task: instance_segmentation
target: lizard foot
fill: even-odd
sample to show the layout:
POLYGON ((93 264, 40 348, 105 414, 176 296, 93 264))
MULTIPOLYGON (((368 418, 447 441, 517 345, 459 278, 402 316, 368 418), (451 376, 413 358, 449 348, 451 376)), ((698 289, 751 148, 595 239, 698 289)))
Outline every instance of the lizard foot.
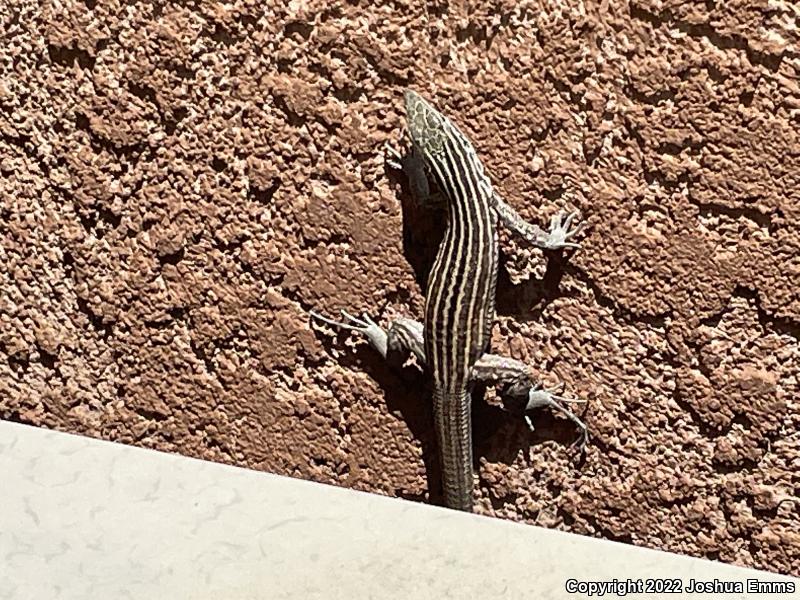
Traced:
MULTIPOLYGON (((585 403, 587 400, 576 399, 564 397, 556 394, 554 390, 545 389, 538 385, 528 391, 528 402, 525 408, 526 411, 543 406, 548 406, 560 412, 569 418, 581 431, 581 436, 572 444, 578 446, 580 451, 584 449, 588 441, 588 429, 584 422, 580 419, 570 410, 563 405, 563 403, 585 403)), ((530 417, 526 414, 525 419, 531 431, 535 431, 530 417)))
POLYGON ((360 318, 355 316, 342 309, 340 312, 344 320, 340 321, 334 320, 323 316, 312 310, 308 312, 312 317, 326 324, 363 334, 374 348, 378 350, 385 357, 387 353, 387 333, 364 312, 360 318))
MULTIPOLYGON (((388 142, 384 146, 384 155, 386 164, 393 169, 398 170, 403 170, 407 153, 400 152, 392 143, 388 142)), ((405 143, 408 135, 406 130, 404 127, 401 131, 399 138, 400 143, 405 143)))
POLYGON ((549 231, 543 244, 547 249, 556 250, 564 248, 579 248, 580 244, 576 242, 570 241, 581 229, 580 225, 571 228, 573 221, 577 215, 577 210, 568 214, 564 211, 561 211, 551 218, 549 231))

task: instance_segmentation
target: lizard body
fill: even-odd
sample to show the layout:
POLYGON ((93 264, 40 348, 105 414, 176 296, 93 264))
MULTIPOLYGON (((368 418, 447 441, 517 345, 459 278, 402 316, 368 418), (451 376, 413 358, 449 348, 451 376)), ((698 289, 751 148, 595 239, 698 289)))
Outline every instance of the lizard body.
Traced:
POLYGON ((499 383, 512 395, 528 395, 527 408, 548 405, 564 412, 585 431, 585 425, 558 401, 568 401, 534 384, 528 367, 519 361, 486 353, 495 312, 495 296, 498 262, 498 221, 538 246, 550 249, 578 246, 569 240, 576 230, 569 230, 574 215, 553 217, 549 233, 525 221, 495 191, 472 144, 456 125, 415 92, 408 90, 404 95, 411 149, 411 156, 399 159, 416 193, 428 193, 428 177, 433 178, 446 203, 448 224, 427 282, 424 325, 410 319, 398 319, 385 331, 364 314, 360 319, 342 310, 346 322, 334 321, 312 312, 313 317, 330 324, 362 332, 385 358, 389 350, 411 350, 428 369, 432 380, 435 422, 446 506, 471 512, 473 503, 471 388, 476 381, 499 383))
POLYGON ((464 510, 472 509, 472 490, 471 371, 476 361, 486 349, 493 320, 498 257, 497 214, 493 207, 493 188, 471 143, 455 125, 414 92, 408 90, 405 94, 408 128, 414 151, 420 154, 428 171, 434 178, 447 204, 448 224, 429 277, 427 285, 423 341, 433 388, 433 399, 438 445, 442 466, 445 501, 448 506, 464 510))

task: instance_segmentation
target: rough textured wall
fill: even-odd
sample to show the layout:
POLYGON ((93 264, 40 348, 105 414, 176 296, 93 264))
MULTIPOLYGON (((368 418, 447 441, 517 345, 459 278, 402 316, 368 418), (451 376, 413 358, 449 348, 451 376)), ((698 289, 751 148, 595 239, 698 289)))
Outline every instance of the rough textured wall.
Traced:
POLYGON ((439 489, 431 411, 423 377, 412 365, 393 371, 357 338, 310 328, 307 310, 363 309, 385 321, 395 314, 421 317, 422 285, 442 229, 442 216, 410 205, 408 190, 383 165, 382 144, 396 139, 402 123, 401 90, 408 85, 426 95, 470 134, 499 190, 528 218, 543 223, 560 208, 578 208, 585 223, 582 250, 547 258, 506 235, 492 350, 528 361, 549 385, 563 380, 570 394, 584 398, 592 440, 583 459, 568 447, 577 432, 566 420, 537 410, 535 434, 488 389, 474 407, 478 512, 489 515, 800 575, 800 284, 800 9, 791 0, 582 2, 392 3, 326 1, 182 3, 11 0, 0 5, 0 164, 2 199, 0 230, 0 414, 3 418, 421 501, 437 501, 439 489))

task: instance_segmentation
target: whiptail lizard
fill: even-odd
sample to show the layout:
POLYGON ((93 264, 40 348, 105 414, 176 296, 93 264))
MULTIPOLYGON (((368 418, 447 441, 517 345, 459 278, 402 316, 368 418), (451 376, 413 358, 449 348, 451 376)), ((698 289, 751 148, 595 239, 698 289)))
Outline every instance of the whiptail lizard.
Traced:
POLYGON ((536 385, 527 366, 516 360, 486 353, 495 312, 495 295, 498 261, 498 221, 538 247, 552 249, 579 246, 570 240, 578 229, 569 229, 575 215, 561 213, 552 219, 549 233, 527 222, 496 193, 469 139, 448 119, 415 92, 407 90, 404 95, 411 146, 410 156, 404 157, 389 165, 402 167, 408 174, 416 194, 428 194, 428 176, 432 177, 445 198, 448 212, 448 225, 428 280, 425 310, 425 325, 403 318, 395 320, 386 331, 364 314, 360 319, 342 310, 346 322, 328 319, 314 312, 312 316, 329 324, 361 332, 385 358, 389 351, 411 351, 428 370, 432 379, 436 433, 442 468, 445 505, 469 512, 473 506, 473 481, 471 415, 471 385, 477 381, 500 384, 508 395, 528 396, 526 410, 547 404, 567 415, 582 431, 582 445, 586 440, 586 426, 560 402, 570 401, 536 385))

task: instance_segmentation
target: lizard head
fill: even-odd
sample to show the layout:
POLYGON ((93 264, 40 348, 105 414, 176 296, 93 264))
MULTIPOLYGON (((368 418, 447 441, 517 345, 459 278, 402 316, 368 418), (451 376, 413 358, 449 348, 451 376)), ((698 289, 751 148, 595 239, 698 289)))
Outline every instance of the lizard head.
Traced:
POLYGON ((435 157, 444 151, 445 139, 449 129, 454 129, 449 120, 418 94, 410 90, 404 90, 404 100, 409 134, 414 145, 421 151, 427 160, 435 160, 435 157))
MULTIPOLYGON (((491 194, 491 185, 482 165, 472 144, 453 122, 443 115, 417 93, 407 89, 404 93, 405 108, 407 115, 407 128, 414 148, 421 153, 427 171, 432 171, 442 177, 453 169, 452 162, 456 157, 467 166, 462 167, 475 174, 479 177, 482 188, 487 194, 491 194)), ((439 184, 451 185, 440 180, 439 184)))

